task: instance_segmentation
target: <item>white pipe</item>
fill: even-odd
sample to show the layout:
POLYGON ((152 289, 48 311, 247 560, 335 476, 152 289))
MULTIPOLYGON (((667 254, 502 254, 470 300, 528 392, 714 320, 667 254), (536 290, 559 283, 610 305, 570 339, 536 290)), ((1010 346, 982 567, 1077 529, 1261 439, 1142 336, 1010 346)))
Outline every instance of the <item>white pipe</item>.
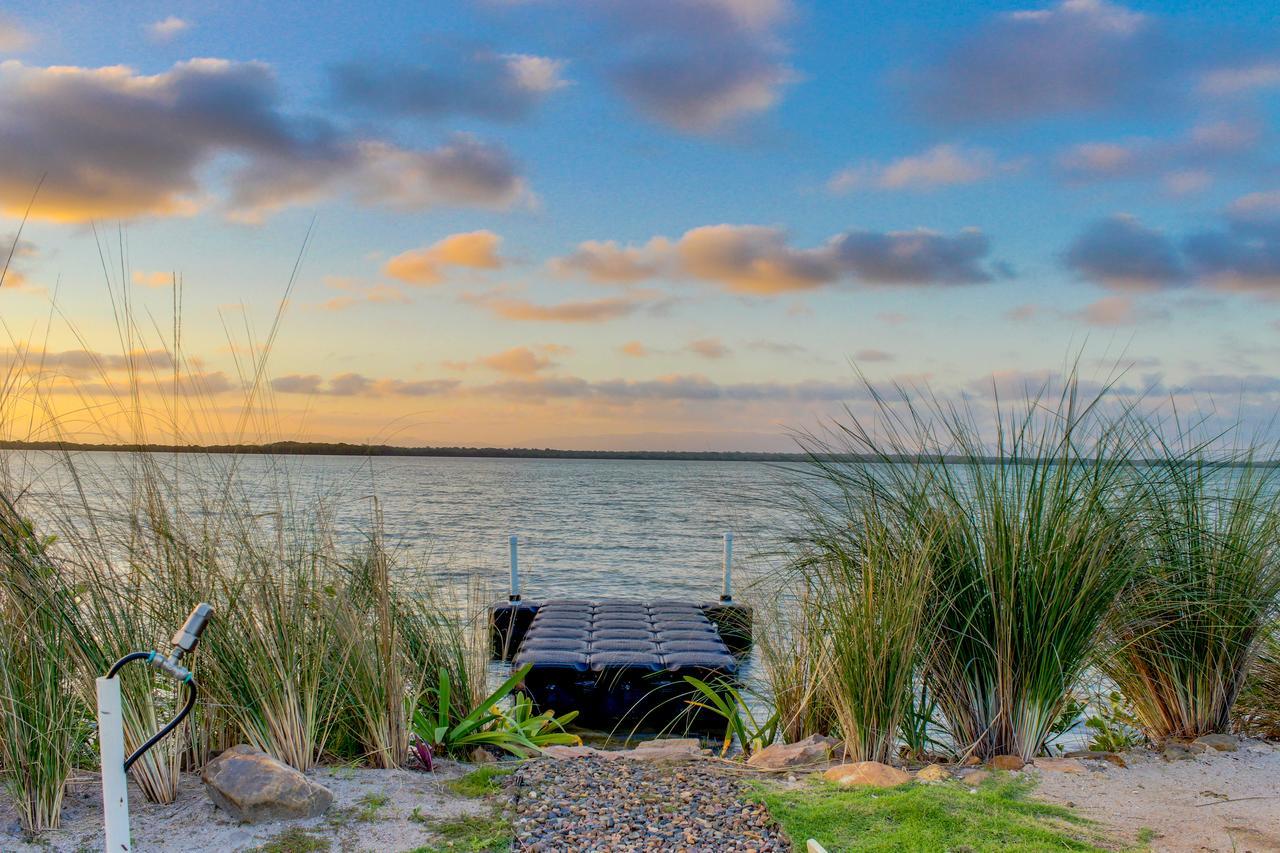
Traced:
POLYGON ((516 601, 520 600, 520 584, 518 560, 518 537, 512 534, 509 539, 510 577, 510 601, 516 601))
POLYGON ((721 600, 727 602, 732 600, 731 576, 733 547, 733 533, 727 530, 724 534, 723 569, 723 588, 721 600))
POLYGON ((96 679, 98 711, 98 733, 104 813, 105 849, 108 853, 128 853, 131 849, 128 799, 124 747, 121 691, 119 679, 100 677, 96 679))

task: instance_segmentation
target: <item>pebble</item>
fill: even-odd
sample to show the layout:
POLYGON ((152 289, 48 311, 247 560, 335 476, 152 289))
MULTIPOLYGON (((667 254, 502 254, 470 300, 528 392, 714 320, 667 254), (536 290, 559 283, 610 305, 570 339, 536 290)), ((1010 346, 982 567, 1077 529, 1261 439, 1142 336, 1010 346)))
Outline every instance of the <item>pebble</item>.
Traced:
POLYGON ((783 853, 793 847, 763 806, 745 800, 739 779, 722 771, 713 761, 697 762, 677 766, 619 761, 595 755, 568 760, 537 759, 524 764, 515 775, 515 850, 560 853, 571 851, 609 851, 614 852, 655 851, 783 853))

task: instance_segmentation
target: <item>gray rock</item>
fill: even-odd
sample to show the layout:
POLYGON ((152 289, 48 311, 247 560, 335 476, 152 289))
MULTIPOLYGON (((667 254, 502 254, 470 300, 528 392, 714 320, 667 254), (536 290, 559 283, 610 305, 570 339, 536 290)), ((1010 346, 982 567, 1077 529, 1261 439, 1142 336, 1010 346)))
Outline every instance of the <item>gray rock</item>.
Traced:
POLYGON ((1170 743, 1164 749, 1162 755, 1166 761, 1195 760, 1197 752, 1182 744, 1174 743, 1170 743))
POLYGON ((1226 734, 1208 734, 1198 738, 1192 743, 1202 745, 1216 751, 1227 752, 1235 752, 1238 748, 1238 739, 1232 735, 1226 734))
POLYGON ((315 817, 324 813, 333 802, 333 794, 326 788, 311 781, 295 769, 250 746, 241 744, 227 750, 207 764, 200 775, 212 802, 242 822, 255 823, 277 820, 315 817))
POLYGON ((751 766, 759 769, 778 770, 822 764, 830 760, 833 750, 841 744, 837 739, 815 734, 793 744, 773 744, 751 755, 747 762, 751 766))

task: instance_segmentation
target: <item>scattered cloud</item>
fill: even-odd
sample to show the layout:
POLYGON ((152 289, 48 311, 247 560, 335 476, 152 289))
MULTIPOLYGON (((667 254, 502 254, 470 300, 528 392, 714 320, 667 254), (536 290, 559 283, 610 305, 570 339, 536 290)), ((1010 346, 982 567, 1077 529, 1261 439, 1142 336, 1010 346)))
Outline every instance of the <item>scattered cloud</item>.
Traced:
POLYGON ((748 342, 747 348, 756 351, 769 353, 775 355, 788 356, 802 354, 808 352, 807 348, 795 343, 759 339, 748 342))
POLYGON ((12 349, 0 351, 0 366, 7 370, 17 368, 29 373, 40 373, 77 379, 106 378, 111 374, 132 370, 144 375, 153 371, 172 371, 173 359, 169 352, 159 349, 135 350, 126 354, 110 353, 81 349, 56 351, 38 350, 22 345, 12 349))
POLYGON ((206 185, 212 163, 226 160, 225 197, 220 202, 234 218, 255 222, 281 208, 340 196, 359 204, 411 211, 441 206, 508 208, 530 198, 525 184, 505 151, 467 135, 455 135, 434 149, 408 149, 377 139, 353 136, 319 116, 293 116, 284 110, 274 73, 265 63, 198 59, 178 63, 163 73, 144 76, 126 67, 34 67, 13 60, 0 62, 0 126, 5 127, 5 156, 0 162, 0 210, 20 214, 41 176, 47 174, 32 216, 55 221, 190 215, 218 201, 213 187, 206 185))
POLYGON ((909 95, 926 114, 943 122, 960 123, 1021 119, 1140 103, 1167 82, 1168 57, 1152 17, 1104 0, 1063 0, 1047 8, 1000 13, 952 45, 937 63, 904 76, 909 95))
POLYGON ((653 0, 640 4, 627 0, 603 0, 589 5, 610 43, 608 72, 617 88, 644 114, 679 131, 697 134, 713 133, 767 111, 777 103, 785 86, 797 79, 797 74, 785 61, 786 47, 779 33, 793 14, 790 0, 653 0))
POLYGON ((731 353, 731 349, 717 338, 704 338, 692 341, 685 347, 687 351, 703 358, 716 360, 725 358, 731 353))
POLYGON ((584 243, 574 254, 551 261, 552 269, 583 271, 598 281, 632 283, 647 275, 666 275, 710 283, 730 292, 754 295, 771 295, 816 289, 848 278, 871 285, 969 284, 991 281, 996 276, 985 266, 990 247, 986 237, 977 229, 965 229, 952 236, 923 229, 896 232, 848 231, 834 236, 822 245, 811 248, 793 248, 785 231, 772 226, 720 224, 691 229, 676 241, 656 237, 642 246, 624 247, 609 243, 584 243))
POLYGON ((275 392, 285 394, 301 394, 343 397, 358 396, 383 397, 422 397, 443 395, 454 390, 461 384, 458 380, 448 379, 418 380, 383 379, 371 378, 358 373, 348 372, 325 379, 316 374, 290 374, 272 379, 270 385, 275 392))
POLYGON ((1203 75, 1198 90, 1204 94, 1217 97, 1241 95, 1261 91, 1280 88, 1280 62, 1266 61, 1248 65, 1215 69, 1203 75))
POLYGON ((1262 128, 1254 122, 1236 121, 1219 121, 1196 125, 1180 136, 1170 139, 1135 138, 1119 142, 1095 142, 1076 145, 1061 154, 1057 160, 1057 170, 1067 181, 1082 182, 1162 176, 1167 188, 1178 195, 1204 188, 1211 179, 1210 169, 1244 164, 1264 139, 1262 128))
POLYGON ((24 27, 12 19, 0 13, 0 53, 16 53, 25 49, 31 42, 31 37, 24 27))
POLYGON ((407 65, 378 60, 340 65, 331 71, 331 82, 335 99, 343 105, 361 112, 432 119, 454 116, 465 116, 501 121, 514 121, 525 118, 553 92, 568 85, 562 74, 567 61, 528 54, 508 54, 480 51, 469 54, 444 54, 431 64, 407 65))
POLYGON ((651 350, 638 340, 634 340, 625 343, 619 347, 620 352, 630 357, 637 358, 641 358, 646 357, 651 354, 651 350))
POLYGON ((551 359, 551 354, 565 351, 564 346, 550 345, 535 349, 523 346, 514 347, 479 359, 479 363, 497 372, 515 376, 532 376, 558 365, 551 359))
POLYGON ((997 174, 1017 169, 1020 164, 999 162, 993 150, 944 144, 935 146, 919 154, 900 158, 886 164, 870 162, 847 168, 836 173, 826 184, 830 193, 841 195, 867 189, 892 190, 930 190, 948 186, 977 183, 997 174))
POLYGON ((464 294, 461 300, 487 310, 495 316, 514 321, 576 323, 592 323, 609 321, 632 314, 642 307, 646 300, 630 297, 619 297, 543 304, 495 293, 475 295, 464 294))
POLYGON ((503 260, 497 252, 502 239, 496 233, 486 230, 450 235, 426 247, 407 251, 394 256, 384 264, 383 271, 385 275, 406 283, 421 286, 427 286, 442 283, 448 268, 463 268, 487 270, 497 269, 503 267, 503 260))
POLYGON ((150 24, 147 28, 147 32, 151 39, 161 42, 169 41, 191 28, 191 23, 187 20, 174 16, 170 16, 150 24))
POLYGON ((581 275, 595 282, 628 284, 653 277, 660 273, 663 259, 669 252, 670 244, 663 238, 655 238, 644 246, 623 246, 614 241, 587 241, 582 243, 569 255, 553 259, 548 266, 554 272, 564 275, 581 275))
POLYGON ((1137 218, 1127 214, 1118 214, 1097 222, 1087 228, 1069 247, 1064 257, 1065 265, 1080 276, 1113 290, 1133 292, 1153 291, 1186 285, 1189 278, 1176 246, 1166 234, 1146 227, 1137 218))
POLYGON ((1094 302, 1075 312, 1066 312, 1063 316, 1094 326, 1107 327, 1117 327, 1132 326, 1151 321, 1168 319, 1168 312, 1161 309, 1145 308, 1139 305, 1131 297, 1118 295, 1103 298, 1094 302))
POLYGON ((883 350, 875 349, 861 349, 853 352, 853 360, 856 362, 877 363, 894 361, 896 358, 893 354, 883 350))
POLYGON ((132 272, 131 279, 134 285, 154 289, 169 288, 173 285, 174 272, 154 271, 149 272, 136 270, 132 272))
POLYGON ((391 285, 338 276, 326 276, 324 280, 327 287, 342 293, 319 304, 319 309, 327 311, 343 311, 360 305, 369 304, 385 305, 390 304, 408 304, 412 301, 400 288, 391 285))
POLYGON ((1064 255, 1066 265, 1083 277, 1115 290, 1134 292, 1166 289, 1196 283, 1215 288, 1271 296, 1280 295, 1280 192, 1259 192, 1242 197, 1229 207, 1218 226, 1192 232, 1179 240, 1149 228, 1134 217, 1122 214, 1094 223, 1079 236, 1064 255))

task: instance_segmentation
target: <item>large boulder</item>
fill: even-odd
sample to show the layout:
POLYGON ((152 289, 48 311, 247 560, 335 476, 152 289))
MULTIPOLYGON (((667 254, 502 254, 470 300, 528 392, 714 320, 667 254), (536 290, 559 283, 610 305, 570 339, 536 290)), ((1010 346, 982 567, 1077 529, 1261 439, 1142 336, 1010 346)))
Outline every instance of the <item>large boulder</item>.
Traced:
POLYGON ((865 761, 839 765, 828 770, 823 774, 824 778, 845 787, 896 787, 912 781, 911 775, 899 769, 880 762, 865 761))
POLYGON ((753 768, 769 770, 781 770, 799 767, 808 767, 829 761, 833 751, 840 743, 837 739, 815 734, 799 741, 789 744, 773 744, 751 755, 747 762, 753 768))
POLYGON ((312 818, 323 814, 333 802, 333 795, 327 788, 312 781, 295 769, 250 746, 241 744, 228 749, 206 765, 201 775, 210 799, 241 822, 256 823, 286 819, 312 818))

